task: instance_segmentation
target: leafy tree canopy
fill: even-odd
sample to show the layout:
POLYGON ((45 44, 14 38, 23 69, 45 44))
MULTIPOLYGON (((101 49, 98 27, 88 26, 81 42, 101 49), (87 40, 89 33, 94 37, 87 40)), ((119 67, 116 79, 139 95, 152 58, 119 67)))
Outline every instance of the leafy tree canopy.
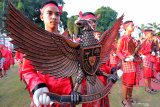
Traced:
POLYGON ((96 15, 100 14, 100 19, 97 21, 98 25, 97 26, 97 30, 103 32, 111 27, 112 27, 112 26, 117 19, 117 15, 118 13, 116 11, 109 7, 106 7, 102 6, 101 8, 97 9, 95 13, 96 15))
MULTIPOLYGON (((43 25, 43 24, 39 17, 40 15, 40 11, 39 11, 41 4, 45 1, 43 0, 12 0, 12 2, 17 9, 21 11, 21 13, 22 13, 32 21, 33 21, 42 27, 43 25)), ((5 8, 4 10, 1 8, 6 7, 7 7, 7 5, 6 0, 4 0, 0 2, 0 13, 6 13, 5 12, 5 8), (2 5, 4 4, 5 6, 2 5), (4 12, 1 12, 2 11, 4 12)), ((68 13, 66 12, 65 11, 61 17, 63 24, 64 22, 64 27, 68 26, 67 25, 66 22, 67 24, 66 20, 67 22, 67 15, 68 13)), ((63 6, 64 4, 63 0, 54 0, 57 2, 61 5, 63 6)), ((1 16, 2 18, 3 16, 4 15, 0 14, 1 16)))
MULTIPOLYGON (((109 7, 106 7, 102 6, 102 7, 96 10, 95 13, 96 15, 100 14, 100 17, 97 22, 98 23, 97 28, 97 30, 103 32, 111 27, 112 27, 112 26, 117 19, 117 12, 109 7)), ((77 20, 78 16, 71 16, 68 20, 68 24, 67 24, 70 36, 71 35, 75 34, 79 34, 79 30, 78 29, 76 25, 75 27, 74 21, 77 20)))

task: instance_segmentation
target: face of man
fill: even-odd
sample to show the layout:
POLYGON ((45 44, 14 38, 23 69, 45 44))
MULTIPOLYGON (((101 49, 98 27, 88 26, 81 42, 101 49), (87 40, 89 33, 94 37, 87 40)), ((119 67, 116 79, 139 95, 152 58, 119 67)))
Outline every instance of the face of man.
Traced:
POLYGON ((96 32, 94 33, 95 39, 99 40, 101 35, 101 33, 100 32, 96 32))
POLYGON ((152 31, 146 31, 145 34, 146 38, 148 38, 148 39, 152 37, 152 31))
POLYGON ((60 21, 60 13, 58 7, 54 6, 47 6, 41 13, 41 19, 44 23, 45 27, 45 29, 57 29, 58 27, 58 25, 60 21))
POLYGON ((86 19, 88 20, 88 22, 94 31, 95 29, 96 31, 97 23, 95 18, 86 19))
POLYGON ((133 22, 131 22, 127 24, 126 31, 128 31, 133 32, 135 27, 133 22))

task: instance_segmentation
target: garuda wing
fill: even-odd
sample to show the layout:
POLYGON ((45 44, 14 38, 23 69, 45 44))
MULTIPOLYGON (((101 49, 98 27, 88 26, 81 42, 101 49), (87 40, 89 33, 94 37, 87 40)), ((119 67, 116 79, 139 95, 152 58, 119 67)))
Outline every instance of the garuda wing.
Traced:
POLYGON ((17 49, 21 52, 25 54, 25 58, 31 60, 32 63, 35 67, 35 69, 40 71, 45 74, 51 74, 52 76, 56 76, 57 78, 61 77, 63 78, 72 76, 74 73, 78 72, 78 64, 79 48, 78 50, 79 44, 73 42, 66 38, 66 37, 59 34, 47 32, 47 31, 39 27, 35 24, 30 21, 22 14, 9 2, 8 1, 8 6, 7 10, 8 14, 6 14, 6 16, 7 20, 5 22, 7 26, 6 25, 6 30, 10 32, 8 36, 12 38, 12 43, 18 47, 17 49))
POLYGON ((114 24, 113 27, 105 31, 102 36, 99 42, 100 45, 101 43, 102 48, 101 49, 100 60, 100 64, 105 63, 108 58, 110 52, 112 48, 112 44, 115 40, 118 34, 120 27, 122 23, 123 17, 123 15, 119 18, 118 19, 114 24))

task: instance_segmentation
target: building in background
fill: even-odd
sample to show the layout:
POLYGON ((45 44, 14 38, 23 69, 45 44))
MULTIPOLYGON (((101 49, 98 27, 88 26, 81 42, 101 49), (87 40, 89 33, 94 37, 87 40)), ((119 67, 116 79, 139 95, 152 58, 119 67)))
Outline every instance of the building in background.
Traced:
POLYGON ((12 38, 7 37, 7 35, 5 33, 1 34, 0 32, 0 44, 4 44, 7 48, 8 47, 9 50, 12 50, 14 47, 12 43, 10 43, 11 39, 12 38))

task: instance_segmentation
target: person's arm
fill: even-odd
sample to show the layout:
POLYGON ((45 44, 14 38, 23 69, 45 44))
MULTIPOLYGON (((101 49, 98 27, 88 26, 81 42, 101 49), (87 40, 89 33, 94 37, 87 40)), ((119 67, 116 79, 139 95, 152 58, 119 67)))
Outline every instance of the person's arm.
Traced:
POLYGON ((22 68, 21 72, 20 72, 23 78, 23 79, 27 85, 27 87, 29 91, 29 93, 32 93, 33 101, 37 107, 39 107, 41 105, 49 105, 50 103, 50 97, 45 93, 49 92, 49 90, 44 82, 45 81, 42 81, 40 77, 38 75, 36 69, 35 71, 33 66, 32 66, 30 61, 25 59, 23 59, 22 68))
POLYGON ((126 57, 122 54, 122 50, 124 46, 123 43, 124 42, 123 39, 120 38, 118 41, 117 46, 117 52, 116 53, 118 57, 122 60, 126 59, 124 58, 126 57))
POLYGON ((110 61, 106 61, 106 63, 100 66, 100 70, 104 72, 105 73, 110 74, 111 72, 111 67, 108 66, 109 62, 110 61))
POLYGON ((5 58, 3 56, 0 61, 1 61, 1 68, 3 71, 4 61, 5 63, 5 58))
MULTIPOLYGON (((140 51, 140 54, 145 55, 150 54, 151 53, 151 49, 150 44, 147 43, 143 43, 145 44, 141 43, 143 44, 142 47, 140 51)), ((142 41, 144 42, 146 41, 142 41)))
POLYGON ((26 83, 28 88, 30 92, 32 92, 33 95, 34 93, 38 88, 42 87, 46 87, 45 83, 41 80, 37 73, 37 72, 31 64, 32 63, 28 60, 24 59, 23 58, 22 69, 20 73, 20 76, 21 74, 23 78, 26 83))

